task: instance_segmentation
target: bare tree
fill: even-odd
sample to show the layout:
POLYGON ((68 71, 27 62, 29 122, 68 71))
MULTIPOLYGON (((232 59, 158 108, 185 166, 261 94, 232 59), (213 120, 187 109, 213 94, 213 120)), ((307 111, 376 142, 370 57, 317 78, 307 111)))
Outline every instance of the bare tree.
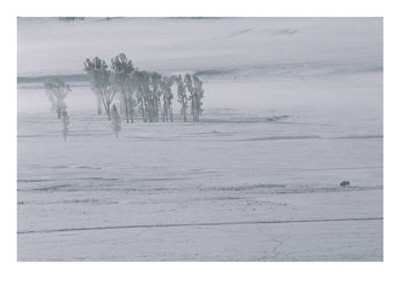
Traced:
POLYGON ((150 107, 151 91, 149 87, 150 85, 150 80, 149 73, 145 71, 135 71, 132 77, 135 87, 136 98, 137 104, 138 109, 142 116, 143 122, 149 122, 150 116, 149 109, 150 107))
POLYGON ((192 76, 193 82, 193 91, 192 104, 191 108, 192 108, 193 119, 194 123, 199 121, 199 117, 203 111, 202 108, 203 103, 201 101, 204 96, 204 90, 202 87, 203 82, 195 75, 192 76))
POLYGON ((149 80, 150 85, 149 85, 151 93, 151 97, 148 101, 149 117, 150 115, 149 121, 152 122, 158 122, 159 120, 159 113, 161 110, 161 103, 160 99, 161 95, 161 78, 162 78, 161 74, 160 74, 156 72, 152 72, 149 74, 150 82, 149 80))
POLYGON ((184 83, 188 92, 189 92, 188 99, 188 100, 190 103, 190 111, 192 115, 192 120, 195 121, 194 114, 194 100, 193 102, 194 96, 194 91, 193 82, 191 77, 190 74, 185 74, 184 79, 184 83))
POLYGON ((69 131, 70 118, 69 116, 66 108, 63 108, 61 111, 61 120, 63 124, 62 133, 63 139, 64 137, 64 142, 66 142, 69 131))
POLYGON ((47 79, 44 85, 45 87, 46 93, 51 103, 51 109, 52 111, 56 111, 57 115, 57 118, 60 119, 61 117, 61 113, 64 108, 65 110, 67 106, 64 100, 68 94, 71 90, 70 86, 60 79, 61 78, 54 77, 52 78, 47 79))
POLYGON ((180 75, 176 76, 174 78, 177 84, 177 91, 178 97, 177 101, 181 104, 181 114, 183 115, 184 121, 185 122, 187 122, 188 101, 188 97, 186 91, 187 90, 185 84, 182 79, 182 76, 180 75))
POLYGON ((121 130, 121 119, 120 114, 119 114, 117 105, 113 104, 111 106, 111 117, 112 129, 116 137, 118 137, 118 135, 121 130))
POLYGON ((162 110, 162 121, 164 122, 168 121, 173 122, 173 121, 172 100, 174 96, 171 88, 173 84, 173 78, 168 76, 164 76, 162 79, 161 83, 162 101, 163 99, 162 110))
POLYGON ((97 109, 98 115, 102 115, 102 106, 103 106, 109 120, 111 119, 110 112, 110 105, 114 99, 115 93, 115 88, 111 80, 111 71, 107 69, 109 68, 105 61, 97 57, 91 60, 88 58, 84 63, 84 70, 88 75, 91 85, 92 90, 95 94, 97 98, 97 109))
POLYGON ((134 89, 132 82, 131 73, 135 70, 132 61, 127 59, 125 54, 122 53, 117 56, 111 60, 111 67, 113 71, 113 83, 117 90, 121 94, 122 100, 123 108, 126 118, 127 123, 131 122, 132 123, 134 122, 133 118, 135 103, 135 101, 133 97, 134 89))
POLYGON ((201 100, 204 96, 204 91, 202 87, 202 81, 195 75, 186 74, 184 78, 184 82, 187 90, 189 93, 188 99, 190 102, 190 111, 192 115, 192 119, 194 123, 199 121, 199 117, 202 112, 202 102, 201 100))

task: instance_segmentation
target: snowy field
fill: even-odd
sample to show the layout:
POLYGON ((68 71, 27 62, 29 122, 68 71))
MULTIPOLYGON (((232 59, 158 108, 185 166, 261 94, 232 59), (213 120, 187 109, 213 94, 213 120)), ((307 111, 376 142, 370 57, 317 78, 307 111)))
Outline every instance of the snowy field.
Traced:
POLYGON ((250 19, 91 19, 70 23, 60 22, 56 19, 18 19, 18 261, 383 261, 383 110, 382 87, 382 19, 267 19, 250 19), (87 81, 80 80, 83 59, 97 55, 107 60, 123 51, 141 68, 171 74, 196 71, 205 83, 204 111, 199 123, 185 123, 181 120, 177 103, 173 104, 177 122, 145 124, 139 120, 132 124, 123 124, 120 136, 116 138, 106 117, 97 115, 95 98, 87 81), (66 99, 71 118, 70 133, 65 144, 61 135, 62 125, 50 108, 40 77, 53 74, 69 76, 72 92, 66 99), (351 182, 350 187, 342 188, 339 184, 343 179, 351 182))

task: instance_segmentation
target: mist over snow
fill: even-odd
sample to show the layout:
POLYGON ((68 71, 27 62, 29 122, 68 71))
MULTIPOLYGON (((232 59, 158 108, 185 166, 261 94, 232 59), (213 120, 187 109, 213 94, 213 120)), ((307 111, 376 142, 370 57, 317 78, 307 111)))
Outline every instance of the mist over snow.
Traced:
POLYGON ((53 75, 83 74, 83 60, 97 56, 108 61, 123 51, 139 69, 171 74, 182 72, 195 72, 208 82, 207 107, 270 107, 271 102, 287 102, 294 103, 317 100, 326 103, 326 100, 352 102, 361 99, 366 100, 375 99, 382 94, 382 19, 378 18, 152 18, 117 18, 108 20, 104 18, 88 18, 82 21, 63 22, 55 18, 18 18, 18 77, 25 77, 53 75), (233 90, 225 88, 232 83, 236 84, 230 86, 233 90), (221 80, 224 87, 220 89, 221 80))
POLYGON ((82 73, 82 55, 110 58, 121 52, 126 53, 140 68, 172 72, 186 71, 200 71, 212 73, 249 72, 277 77, 296 74, 305 75, 316 72, 327 73, 358 73, 382 70, 382 20, 378 18, 225 18, 218 19, 154 18, 112 19, 108 21, 104 19, 89 19, 73 22, 62 22, 57 19, 39 19, 31 20, 23 18, 18 20, 18 72, 19 76, 51 74, 67 74, 82 73))

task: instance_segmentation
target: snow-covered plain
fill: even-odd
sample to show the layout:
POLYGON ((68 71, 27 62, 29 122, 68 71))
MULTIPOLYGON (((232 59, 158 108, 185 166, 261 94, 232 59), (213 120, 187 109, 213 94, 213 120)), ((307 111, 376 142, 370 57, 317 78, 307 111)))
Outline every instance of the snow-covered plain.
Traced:
MULTIPOLYGON (((379 261, 383 259, 383 110, 382 87, 382 20, 377 18, 320 19, 316 18, 148 19, 89 19, 79 22, 67 23, 52 19, 21 18, 18 22, 18 74, 21 80, 18 86, 18 259, 22 261, 160 261, 379 261), (96 55, 108 59, 124 51, 139 68, 167 73, 197 72, 204 81, 204 112, 200 123, 183 123, 180 119, 173 123, 144 124, 138 120, 133 124, 124 124, 119 138, 115 138, 105 117, 96 115, 95 98, 86 82, 73 79, 82 72, 82 61, 96 55), (65 144, 61 135, 62 124, 51 111, 39 78, 48 74, 71 75, 72 92, 66 99, 71 117, 70 134, 65 144), (341 189, 339 182, 349 179, 351 187, 341 189)), ((178 105, 174 103, 175 114, 179 113, 178 105)))

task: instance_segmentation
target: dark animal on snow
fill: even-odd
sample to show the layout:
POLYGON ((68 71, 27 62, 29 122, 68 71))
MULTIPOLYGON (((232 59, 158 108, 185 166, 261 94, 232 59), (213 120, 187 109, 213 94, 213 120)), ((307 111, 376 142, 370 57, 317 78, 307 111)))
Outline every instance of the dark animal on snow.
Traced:
POLYGON ((349 187, 350 186, 350 182, 348 181, 342 181, 340 184, 341 187, 349 187))

